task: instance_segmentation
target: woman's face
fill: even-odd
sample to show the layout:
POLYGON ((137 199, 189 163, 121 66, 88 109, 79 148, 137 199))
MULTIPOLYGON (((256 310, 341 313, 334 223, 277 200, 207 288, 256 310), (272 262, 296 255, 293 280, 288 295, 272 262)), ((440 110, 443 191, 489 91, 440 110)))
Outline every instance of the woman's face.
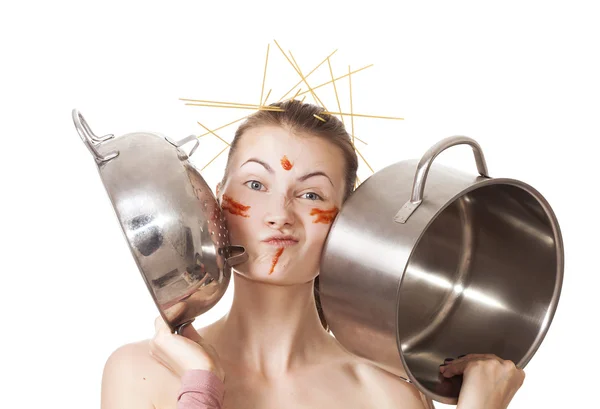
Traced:
POLYGON ((285 129, 277 126, 261 126, 247 130, 240 139, 236 151, 231 159, 230 172, 225 186, 217 186, 217 195, 224 212, 229 230, 231 244, 244 246, 249 256, 248 261, 235 266, 235 271, 251 279, 287 285, 307 282, 318 276, 321 251, 332 222, 341 206, 344 193, 344 160, 341 150, 326 140, 318 137, 295 136, 285 129), (275 235, 292 236, 293 240, 266 240, 275 235))

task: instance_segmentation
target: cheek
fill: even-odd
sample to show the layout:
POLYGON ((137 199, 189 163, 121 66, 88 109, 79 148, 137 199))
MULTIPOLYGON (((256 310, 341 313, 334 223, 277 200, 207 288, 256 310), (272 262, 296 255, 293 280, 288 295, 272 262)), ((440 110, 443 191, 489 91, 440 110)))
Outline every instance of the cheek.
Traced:
POLYGON ((251 206, 243 203, 224 193, 221 207, 225 211, 231 214, 231 215, 238 216, 246 218, 250 217, 248 213, 251 208, 251 206))
POLYGON ((239 243, 244 242, 247 237, 255 235, 256 229, 256 223, 261 219, 260 209, 264 207, 264 201, 260 199, 263 195, 251 194, 254 192, 248 192, 247 189, 239 189, 229 189, 223 195, 221 205, 229 231, 230 237, 232 241, 234 240, 239 243))
POLYGON ((312 208, 309 215, 313 217, 312 223, 319 223, 328 224, 328 225, 332 224, 339 210, 335 205, 333 208, 327 209, 312 208))
POLYGON ((326 237, 330 230, 333 219, 331 216, 331 212, 326 212, 324 215, 321 211, 317 212, 316 212, 314 208, 303 211, 305 214, 303 222, 307 237, 313 245, 317 247, 322 246, 326 237))

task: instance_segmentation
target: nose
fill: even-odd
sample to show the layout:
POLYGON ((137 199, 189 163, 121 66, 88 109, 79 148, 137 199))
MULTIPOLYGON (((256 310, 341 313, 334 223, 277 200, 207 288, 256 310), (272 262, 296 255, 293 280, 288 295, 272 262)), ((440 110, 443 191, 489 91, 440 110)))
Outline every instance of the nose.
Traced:
POLYGON ((293 211, 290 204, 285 196, 281 196, 278 200, 273 200, 275 202, 265 214, 265 223, 273 228, 279 229, 287 225, 293 225, 295 221, 295 217, 293 211))

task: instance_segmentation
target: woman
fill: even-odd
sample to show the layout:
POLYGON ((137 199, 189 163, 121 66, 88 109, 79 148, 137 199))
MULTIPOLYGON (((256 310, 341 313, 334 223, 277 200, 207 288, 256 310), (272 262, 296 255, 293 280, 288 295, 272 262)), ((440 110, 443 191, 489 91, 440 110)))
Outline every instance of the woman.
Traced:
MULTIPOLYGON (((427 408, 430 404, 414 386, 346 351, 330 334, 319 304, 317 276, 322 248, 333 219, 353 189, 358 164, 356 155, 344 126, 336 117, 323 115, 319 107, 295 101, 274 104, 285 111, 259 111, 248 118, 237 131, 232 143, 223 180, 217 185, 217 199, 224 210, 232 243, 243 245, 250 256, 248 261, 235 267, 233 304, 228 314, 209 326, 196 330, 189 324, 181 335, 172 335, 160 317, 156 321, 156 334, 154 339, 126 345, 118 349, 109 357, 104 370, 102 390, 102 409, 159 409, 177 408, 182 386, 182 376, 201 375, 208 386, 181 398, 212 394, 218 407, 225 388, 223 408, 352 408, 356 407, 397 408, 427 408)), ((444 376, 465 375, 458 408, 505 408, 523 382, 524 372, 495 356, 466 355, 439 367, 444 376)))

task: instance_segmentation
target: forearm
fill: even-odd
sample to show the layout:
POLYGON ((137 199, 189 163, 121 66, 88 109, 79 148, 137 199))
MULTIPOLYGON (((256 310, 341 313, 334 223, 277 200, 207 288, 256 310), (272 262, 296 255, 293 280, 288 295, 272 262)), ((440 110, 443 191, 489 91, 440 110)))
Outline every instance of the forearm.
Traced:
POLYGON ((182 377, 180 390, 178 394, 177 409, 222 409, 225 388, 224 383, 212 372, 204 370, 189 370, 182 377))

